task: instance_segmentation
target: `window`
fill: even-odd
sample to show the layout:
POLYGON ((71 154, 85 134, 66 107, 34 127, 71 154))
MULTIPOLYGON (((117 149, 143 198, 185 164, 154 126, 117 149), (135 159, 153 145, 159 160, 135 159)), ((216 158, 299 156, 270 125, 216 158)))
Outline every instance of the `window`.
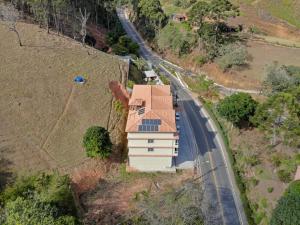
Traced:
POLYGON ((175 148, 175 151, 174 151, 176 155, 178 152, 178 148, 175 148))
POLYGON ((177 138, 175 141, 175 145, 178 145, 179 144, 179 140, 177 138))
POLYGON ((148 139, 148 143, 154 143, 154 140, 152 139, 148 139))
POLYGON ((155 150, 152 148, 148 148, 148 152, 153 152, 155 150))

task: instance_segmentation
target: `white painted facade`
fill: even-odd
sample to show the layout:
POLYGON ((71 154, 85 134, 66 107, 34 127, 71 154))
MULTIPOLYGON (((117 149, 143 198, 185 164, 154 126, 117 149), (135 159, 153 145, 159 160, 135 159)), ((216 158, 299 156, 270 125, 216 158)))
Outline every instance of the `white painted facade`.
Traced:
POLYGON ((147 133, 145 132, 141 133, 137 132, 128 133, 128 145, 129 153, 128 151, 129 162, 129 166, 135 169, 142 171, 170 171, 174 170, 173 163, 173 158, 178 155, 178 139, 175 135, 175 133, 147 133))

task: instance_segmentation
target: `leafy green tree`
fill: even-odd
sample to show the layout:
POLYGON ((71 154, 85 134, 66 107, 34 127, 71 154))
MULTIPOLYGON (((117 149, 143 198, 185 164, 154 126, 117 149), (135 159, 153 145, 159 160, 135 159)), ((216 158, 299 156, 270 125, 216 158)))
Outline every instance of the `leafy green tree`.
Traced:
POLYGON ((138 55, 139 47, 139 45, 131 40, 128 36, 124 35, 122 36, 120 36, 117 43, 113 45, 112 44, 112 49, 115 54, 125 56, 123 55, 133 54, 138 55))
POLYGON ((107 158, 111 153, 112 149, 112 144, 109 135, 109 133, 105 128, 97 126, 93 126, 89 128, 88 128, 83 138, 83 145, 86 150, 87 156, 90 157, 96 157, 107 158))
POLYGON ((133 9, 134 14, 132 18, 140 32, 143 34, 146 39, 153 40, 160 29, 166 24, 167 20, 167 18, 161 6, 161 4, 159 0, 131 0, 131 5, 133 9))
POLYGON ((74 225, 78 223, 74 201, 70 187, 70 179, 66 176, 61 176, 57 173, 52 174, 42 174, 26 177, 19 178, 2 192, 0 196, 1 206, 3 206, 1 218, 1 224, 8 225, 13 225, 17 224, 22 225, 30 225, 34 224, 47 225, 51 224, 56 225, 74 225))
POLYGON ((271 218, 270 225, 291 225, 300 224, 300 181, 295 181, 290 184, 288 188, 284 194, 279 200, 276 207, 273 211, 271 218))
POLYGON ((271 138, 271 144, 275 145, 278 140, 283 140, 285 144, 292 146, 300 146, 300 101, 299 103, 300 96, 300 87, 298 87, 285 92, 281 92, 274 95, 268 98, 266 102, 260 105, 257 110, 254 117, 252 118, 252 122, 261 129, 265 131, 271 138))
POLYGON ((204 1, 198 1, 198 2, 194 4, 190 10, 188 12, 188 19, 192 26, 196 26, 200 29, 203 24, 204 19, 208 16, 209 10, 209 6, 210 6, 208 2, 204 1))
POLYGON ((161 50, 166 50, 170 49, 175 53, 176 53, 180 56, 186 54, 190 52, 193 46, 195 46, 197 42, 197 38, 196 37, 192 32, 182 28, 180 28, 173 23, 168 23, 159 33, 157 43, 158 45, 161 50))
POLYGON ((30 225, 34 224, 47 225, 53 224, 54 225, 73 225, 77 224, 76 219, 72 216, 56 216, 59 215, 58 209, 54 206, 52 206, 48 203, 46 203, 34 198, 30 199, 25 199, 19 196, 16 200, 8 202, 5 207, 5 212, 6 216, 5 220, 4 225, 30 225))
POLYGON ((223 71, 234 66, 238 66, 245 65, 247 61, 248 57, 248 53, 246 47, 238 44, 231 44, 223 46, 222 46, 219 51, 220 58, 219 56, 217 59, 217 63, 223 71))
POLYGON ((220 101, 220 102, 217 106, 218 113, 229 121, 233 123, 234 125, 239 126, 243 121, 248 122, 249 122, 250 117, 254 115, 257 106, 257 102, 248 94, 244 93, 237 93, 232 95, 231 95, 220 101))
POLYGON ((203 43, 209 59, 211 60, 218 56, 218 50, 222 44, 226 41, 227 37, 223 33, 221 28, 222 22, 226 21, 229 17, 233 17, 239 15, 239 11, 237 7, 232 4, 229 0, 213 0, 209 2, 205 1, 199 1, 193 5, 189 12, 188 11, 189 19, 190 23, 198 28, 198 32, 199 36, 203 43), (209 20, 209 22, 205 22, 205 19, 209 20))
POLYGON ((190 7, 190 6, 196 2, 196 0, 173 0, 173 5, 177 6, 178 7, 185 8, 185 9, 190 7))

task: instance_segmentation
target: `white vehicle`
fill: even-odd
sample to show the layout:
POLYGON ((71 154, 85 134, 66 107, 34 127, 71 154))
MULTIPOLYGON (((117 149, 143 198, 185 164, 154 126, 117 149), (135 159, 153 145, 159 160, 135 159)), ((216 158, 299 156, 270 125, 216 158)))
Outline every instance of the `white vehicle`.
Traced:
POLYGON ((175 114, 176 121, 179 121, 180 119, 180 114, 181 113, 177 112, 175 114))

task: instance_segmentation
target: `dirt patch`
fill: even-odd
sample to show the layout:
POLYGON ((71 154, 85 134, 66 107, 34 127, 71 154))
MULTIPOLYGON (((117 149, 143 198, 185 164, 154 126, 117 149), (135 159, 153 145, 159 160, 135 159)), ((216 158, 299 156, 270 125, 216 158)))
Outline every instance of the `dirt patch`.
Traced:
POLYGON ((284 38, 296 41, 300 41, 300 30, 280 20, 270 16, 267 12, 264 12, 262 8, 247 4, 241 4, 240 7, 241 12, 242 15, 238 17, 229 19, 229 25, 237 26, 242 23, 244 29, 248 29, 250 27, 254 26, 258 28, 262 32, 268 35, 277 37, 284 38))
MULTIPOLYGON (((97 183, 95 187, 94 183, 87 189, 82 189, 78 193, 80 205, 83 210, 83 216, 85 224, 115 224, 125 217, 127 213, 134 209, 135 205, 134 199, 138 193, 145 191, 154 194, 158 194, 166 190, 171 187, 176 187, 186 180, 192 178, 194 174, 192 170, 183 171, 176 174, 171 174, 157 173, 153 174, 141 173, 125 173, 125 166, 118 164, 110 164, 110 166, 106 166, 106 171, 99 176, 95 176, 97 183)), ((75 184, 78 180, 75 179, 75 184)))
POLYGON ((250 40, 245 44, 250 55, 250 60, 246 66, 231 69, 227 72, 223 72, 217 65, 216 63, 208 63, 201 67, 197 66, 193 59, 197 56, 197 52, 195 51, 190 54, 190 55, 179 58, 169 52, 164 57, 175 63, 196 73, 204 73, 211 79, 218 83, 227 87, 246 89, 260 90, 262 82, 265 78, 265 67, 275 61, 279 62, 280 64, 289 65, 300 66, 300 48, 292 48, 273 45, 262 42, 250 40))
POLYGON ((21 23, 18 26, 25 47, 19 47, 14 33, 8 31, 4 24, 0 24, 0 70, 1 76, 0 81, 3 85, 1 89, 0 106, 4 109, 0 113, 0 148, 1 156, 10 162, 9 167, 15 171, 22 172, 38 171, 48 169, 59 169, 66 171, 78 166, 87 160, 82 144, 82 136, 87 128, 93 124, 107 127, 112 98, 108 85, 111 80, 121 80, 120 65, 124 63, 114 57, 88 47, 84 48, 78 43, 69 38, 52 34, 48 35, 46 31, 34 25, 21 23), (73 80, 76 75, 83 75, 87 81, 84 85, 74 84, 73 80))

